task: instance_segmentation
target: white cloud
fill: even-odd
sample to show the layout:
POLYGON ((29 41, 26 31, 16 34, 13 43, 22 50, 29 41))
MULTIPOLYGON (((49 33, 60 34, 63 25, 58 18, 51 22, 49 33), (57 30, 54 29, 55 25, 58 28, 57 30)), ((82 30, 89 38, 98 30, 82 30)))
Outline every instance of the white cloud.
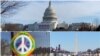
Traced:
MULTIPOLYGON (((59 21, 65 21, 69 23, 69 21, 72 22, 72 20, 80 17, 89 16, 95 16, 99 18, 100 18, 99 16, 100 14, 100 2, 90 2, 87 1, 83 2, 61 2, 57 3, 59 2, 53 2, 52 4, 52 8, 53 6, 56 11, 58 18, 59 21)), ((13 17, 12 17, 10 21, 15 22, 25 23, 23 24, 27 23, 25 24, 29 23, 40 22, 42 21, 43 14, 48 5, 48 2, 43 2, 45 3, 41 2, 32 2, 29 6, 23 7, 24 8, 20 11, 19 12, 18 14, 13 17)), ((80 19, 79 21, 81 21, 80 19)))

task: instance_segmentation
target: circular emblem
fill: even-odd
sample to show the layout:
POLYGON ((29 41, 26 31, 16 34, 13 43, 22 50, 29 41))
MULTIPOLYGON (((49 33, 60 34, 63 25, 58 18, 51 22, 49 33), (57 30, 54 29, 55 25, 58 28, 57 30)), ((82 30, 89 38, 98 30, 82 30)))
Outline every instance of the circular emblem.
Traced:
POLYGON ((29 55, 34 51, 35 47, 35 39, 27 32, 18 32, 13 38, 11 42, 11 48, 16 55, 19 56, 28 56, 29 55))

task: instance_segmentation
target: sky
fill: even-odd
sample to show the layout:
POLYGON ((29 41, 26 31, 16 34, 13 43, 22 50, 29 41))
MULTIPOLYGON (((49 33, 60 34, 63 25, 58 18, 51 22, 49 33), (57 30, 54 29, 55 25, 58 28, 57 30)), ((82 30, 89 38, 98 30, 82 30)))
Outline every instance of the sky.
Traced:
MULTIPOLYGON (((100 1, 100 0, 50 0, 53 1, 100 1)), ((22 0, 24 1, 50 1, 48 0, 22 0)), ((20 0, 14 0, 15 1, 22 1, 20 0)), ((13 1, 13 0, 9 0, 9 1, 13 1)))
MULTIPOLYGON (((77 37, 78 43, 77 42, 78 46, 78 51, 86 51, 88 49, 92 49, 93 50, 97 48, 100 48, 100 32, 31 32, 31 35, 35 38, 36 42, 36 47, 41 47, 39 46, 44 47, 51 47, 55 48, 60 44, 61 45, 61 49, 69 51, 75 51, 75 37, 77 37)), ((11 37, 10 39, 11 35, 10 37, 10 32, 1 32, 1 39, 4 39, 10 43, 11 41, 11 37)))
POLYGON ((50 35, 50 46, 54 48, 55 48, 60 44, 61 45, 61 49, 64 50, 71 51, 75 51, 75 39, 77 36, 78 44, 77 42, 78 46, 77 44, 78 48, 78 51, 87 51, 87 49, 92 49, 93 50, 97 48, 100 48, 100 32, 51 32, 50 35))
POLYGON ((2 41, 2 39, 8 41, 9 44, 11 40, 11 37, 10 32, 0 32, 1 36, 0 37, 2 41))
MULTIPOLYGON (((100 13, 100 1, 98 0, 99 1, 90 0, 92 1, 87 0, 89 1, 77 0, 68 1, 70 0, 61 1, 55 0, 53 1, 52 2, 52 6, 56 13, 58 19, 58 23, 59 21, 60 23, 64 21, 66 21, 64 22, 71 24, 69 23, 82 22, 96 23, 96 21, 98 21, 97 23, 100 23, 99 21, 100 19, 100 15, 99 17, 100 13)), ((43 0, 39 1, 41 0, 37 1, 32 1, 34 0, 30 1, 28 5, 23 7, 19 9, 17 13, 13 16, 9 18, 10 17, 3 19, 2 17, 2 22, 15 23, 29 24, 33 24, 35 22, 42 22, 42 18, 45 10, 48 6, 48 1, 41 1, 43 0)))
MULTIPOLYGON (((41 47, 50 47, 50 33, 48 32, 29 32, 35 40, 36 48, 41 47)), ((1 32, 1 40, 5 40, 9 43, 11 43, 11 32, 1 32)), ((14 32, 14 34, 15 34, 15 33, 14 32)))

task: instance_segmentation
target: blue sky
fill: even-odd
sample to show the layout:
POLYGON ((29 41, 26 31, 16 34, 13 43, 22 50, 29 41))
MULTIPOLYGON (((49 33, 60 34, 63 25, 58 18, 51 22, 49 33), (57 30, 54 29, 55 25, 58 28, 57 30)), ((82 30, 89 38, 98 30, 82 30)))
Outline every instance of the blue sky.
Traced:
MULTIPOLYGON (((100 32, 49 32, 51 33, 47 32, 32 32, 31 34, 34 36, 37 42, 36 41, 38 47, 39 46, 47 46, 48 47, 50 43, 50 46, 55 48, 57 46, 60 44, 61 44, 61 48, 65 50, 72 51, 76 50, 75 49, 75 45, 74 47, 75 43, 74 44, 75 40, 75 37, 77 37, 78 41, 78 50, 81 51, 86 51, 88 49, 93 49, 91 50, 98 48, 100 48, 100 32)), ((1 39, 6 39, 10 44, 11 39, 10 36, 10 32, 1 32, 1 39)))
MULTIPOLYGON (((50 0, 53 1, 100 1, 98 0, 50 0)), ((48 0, 22 0, 24 1, 50 1, 48 0)), ((15 1, 22 1, 20 0, 14 0, 15 1)), ((9 0, 9 1, 13 1, 13 0, 9 0)))
POLYGON ((1 37, 1 41, 3 39, 9 42, 9 44, 11 40, 11 36, 10 32, 0 32, 1 34, 0 39, 1 37))
POLYGON ((97 48, 100 48, 100 32, 51 32, 50 37, 50 46, 55 48, 56 47, 60 44, 62 49, 64 50, 73 51, 75 50, 75 37, 77 37, 78 41, 78 50, 81 51, 86 51, 88 49, 92 49, 93 50, 97 48))
MULTIPOLYGON (((39 46, 44 47, 49 47, 50 45, 50 33, 48 32, 31 32, 30 34, 33 36, 36 42, 36 47, 41 47, 39 46)), ((7 41, 9 43, 11 43, 11 32, 1 32, 1 39, 3 39, 7 41)))
MULTIPOLYGON (((55 0, 55 1, 52 2, 52 6, 55 10, 58 18, 58 21, 61 22, 65 21, 66 23, 81 22, 86 22, 95 23, 94 20, 94 19, 98 19, 99 22, 100 19, 100 15, 99 17, 100 13, 100 1, 93 1, 95 0, 91 1, 87 0, 89 1, 78 0, 80 1, 73 0, 71 1, 65 0, 67 1, 60 1, 60 2, 55 0)), ((11 23, 9 22, 17 23, 28 24, 36 22, 41 22, 42 20, 43 15, 45 10, 48 6, 48 1, 40 2, 42 1, 30 1, 28 5, 23 7, 18 10, 17 14, 9 18, 8 18, 3 19, 2 17, 2 23, 3 21, 6 22, 11 23)))

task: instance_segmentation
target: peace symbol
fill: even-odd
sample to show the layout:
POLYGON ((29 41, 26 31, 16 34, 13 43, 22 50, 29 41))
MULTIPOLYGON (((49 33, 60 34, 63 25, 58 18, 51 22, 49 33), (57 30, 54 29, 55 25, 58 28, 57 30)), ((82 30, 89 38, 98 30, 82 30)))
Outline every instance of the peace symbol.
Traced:
POLYGON ((14 46, 17 52, 21 54, 25 54, 26 53, 30 50, 31 50, 32 46, 31 38, 30 40, 29 37, 25 35, 21 35, 19 36, 15 39, 14 46))

